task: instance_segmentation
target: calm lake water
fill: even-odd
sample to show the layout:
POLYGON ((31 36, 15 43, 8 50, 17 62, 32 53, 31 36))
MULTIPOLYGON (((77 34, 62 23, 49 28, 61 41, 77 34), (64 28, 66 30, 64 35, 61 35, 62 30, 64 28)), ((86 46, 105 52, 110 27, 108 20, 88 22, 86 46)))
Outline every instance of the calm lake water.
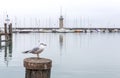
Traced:
MULTIPOLYGON (((11 45, 7 47, 1 47, 0 52, 0 78, 25 78, 25 69, 23 66, 23 59, 29 57, 36 57, 36 55, 30 54, 22 54, 23 51, 31 49, 37 45, 38 45, 39 42, 43 42, 47 44, 47 46, 44 52, 42 54, 41 52, 41 57, 52 59, 53 63, 51 75, 51 78, 120 78, 120 33, 29 33, 25 34, 15 33, 17 34, 13 34, 13 40, 11 45)), ((2 45, 4 46, 5 44, 3 41, 2 45)))

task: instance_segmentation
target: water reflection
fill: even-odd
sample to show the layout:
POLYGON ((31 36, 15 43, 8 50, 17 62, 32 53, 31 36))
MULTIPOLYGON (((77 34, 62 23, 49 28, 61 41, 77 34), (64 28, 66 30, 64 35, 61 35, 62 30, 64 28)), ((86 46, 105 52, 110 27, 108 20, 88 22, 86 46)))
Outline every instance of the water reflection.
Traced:
POLYGON ((60 33, 59 36, 58 40, 59 39, 58 45, 59 43, 59 47, 57 48, 59 48, 60 56, 62 56, 62 53, 63 55, 66 49, 66 34, 64 33, 60 33))
POLYGON ((60 33, 59 38, 60 50, 64 49, 63 48, 63 43, 64 37, 63 39, 63 34, 61 34, 60 33))
POLYGON ((32 48, 36 46, 38 42, 38 41, 47 43, 48 45, 45 50, 44 53, 41 54, 42 57, 49 58, 53 60, 52 77, 53 78, 99 78, 107 78, 105 77, 112 78, 120 78, 120 76, 115 74, 117 74, 120 73, 119 68, 120 70, 120 61, 119 63, 120 57, 120 51, 119 47, 120 41, 120 33, 102 34, 104 33, 91 33, 93 34, 87 33, 62 33, 29 33, 25 34, 21 33, 16 33, 18 34, 13 34, 13 44, 11 43, 6 43, 4 47, 1 46, 0 51, 1 49, 0 56, 0 69, 1 67, 0 74, 0 78, 11 78, 13 77, 24 78, 24 73, 25 73, 23 65, 23 59, 29 57, 34 57, 34 55, 30 54, 22 54, 21 52, 32 48), (6 75, 6 73, 9 73, 9 75, 6 75), (8 66, 9 63, 9 67, 5 67, 8 66), (12 48, 13 45, 13 50, 12 48), (5 72, 2 71, 4 70, 5 72))
POLYGON ((8 41, 4 42, 0 42, 0 51, 3 52, 4 52, 4 62, 6 65, 7 67, 9 63, 9 62, 12 58, 12 41, 8 41), (4 45, 1 44, 4 43, 4 45))

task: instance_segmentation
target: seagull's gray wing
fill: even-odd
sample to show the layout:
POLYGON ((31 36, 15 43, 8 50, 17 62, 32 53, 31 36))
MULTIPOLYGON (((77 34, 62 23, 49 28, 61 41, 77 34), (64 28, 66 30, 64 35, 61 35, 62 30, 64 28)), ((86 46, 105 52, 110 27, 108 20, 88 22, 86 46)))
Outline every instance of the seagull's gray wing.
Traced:
POLYGON ((39 47, 37 47, 33 48, 30 52, 29 50, 30 53, 34 53, 39 50, 39 47))

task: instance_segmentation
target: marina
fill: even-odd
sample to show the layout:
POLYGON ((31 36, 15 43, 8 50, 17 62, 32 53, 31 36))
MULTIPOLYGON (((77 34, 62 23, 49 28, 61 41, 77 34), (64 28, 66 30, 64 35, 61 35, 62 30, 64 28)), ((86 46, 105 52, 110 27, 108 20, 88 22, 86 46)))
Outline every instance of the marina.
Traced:
MULTIPOLYGON (((78 28, 72 27, 68 28, 64 27, 64 19, 62 15, 61 15, 59 19, 59 27, 54 28, 56 27, 21 27, 23 26, 19 27, 14 27, 16 26, 11 27, 11 30, 10 31, 14 33, 82 33, 80 32, 84 33, 88 33, 87 32, 89 33, 96 32, 110 32, 108 33, 115 32, 120 32, 120 28, 110 27, 104 27, 100 28, 96 27, 81 27, 83 28, 77 27, 78 28)), ((1 32, 3 30, 6 31, 4 29, 6 28, 4 27, 0 27, 1 32)))
POLYGON ((120 42, 120 8, 119 10, 120 4, 120 0, 2 0, 0 3, 0 78, 120 78, 120 46, 119 48, 120 42))
POLYGON ((16 27, 12 26, 12 23, 8 23, 11 21, 8 18, 8 14, 3 27, 0 28, 0 57, 2 62, 0 64, 1 69, 0 70, 0 77, 7 78, 8 76, 4 74, 8 72, 11 74, 10 75, 9 77, 26 78, 56 78, 65 78, 67 77, 72 78, 76 77, 75 78, 79 77, 86 78, 90 77, 91 78, 100 78, 98 77, 107 78, 105 77, 113 78, 115 75, 115 78, 119 78, 120 76, 115 74, 120 73, 119 68, 120 70, 120 64, 118 61, 120 60, 119 55, 119 48, 118 46, 120 42, 119 40, 120 28, 91 28, 87 27, 81 28, 65 28, 64 25, 63 16, 60 16, 59 21, 59 27, 57 28, 50 28, 41 27, 43 28, 37 27, 16 27), (43 47, 40 48, 43 44, 45 47, 47 42, 47 47, 43 55, 41 52, 43 51, 43 47), (37 54, 37 57, 34 55, 37 54), (30 54, 28 53, 32 53, 32 55, 30 54), (41 54, 40 56, 39 58, 39 54, 41 54), (39 48, 38 46, 35 45, 39 45, 39 48), (35 47, 32 49, 30 48, 35 47), (4 72, 1 71, 4 70, 4 72), (39 42, 44 42, 42 43, 39 42), (13 74, 15 73, 16 75, 13 74))

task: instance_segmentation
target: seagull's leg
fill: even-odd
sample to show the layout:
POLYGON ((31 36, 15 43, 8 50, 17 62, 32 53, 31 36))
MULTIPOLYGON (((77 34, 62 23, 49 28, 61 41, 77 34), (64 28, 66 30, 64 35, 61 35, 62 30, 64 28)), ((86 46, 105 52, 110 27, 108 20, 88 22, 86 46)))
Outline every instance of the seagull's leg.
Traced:
POLYGON ((39 54, 37 54, 37 58, 39 58, 39 54))

